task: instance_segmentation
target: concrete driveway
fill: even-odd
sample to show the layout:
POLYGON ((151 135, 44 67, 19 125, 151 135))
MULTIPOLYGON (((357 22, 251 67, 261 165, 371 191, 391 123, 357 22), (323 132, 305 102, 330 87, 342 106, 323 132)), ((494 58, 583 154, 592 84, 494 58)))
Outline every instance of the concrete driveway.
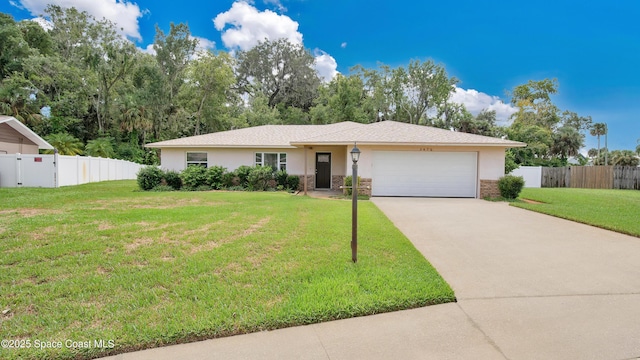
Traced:
POLYGON ((512 207, 507 204, 470 199, 384 198, 373 198, 374 202, 416 246, 455 290, 460 308, 495 347, 508 359, 628 359, 640 357, 640 239, 512 207))
MULTIPOLYGON (((118 355, 112 359, 274 359, 601 359, 619 360, 640 358, 640 239, 496 203, 472 199, 372 198, 374 202, 418 248, 455 290, 459 302, 409 310, 192 343, 118 355)), ((360 247, 366 246, 366 236, 361 234, 360 247)))

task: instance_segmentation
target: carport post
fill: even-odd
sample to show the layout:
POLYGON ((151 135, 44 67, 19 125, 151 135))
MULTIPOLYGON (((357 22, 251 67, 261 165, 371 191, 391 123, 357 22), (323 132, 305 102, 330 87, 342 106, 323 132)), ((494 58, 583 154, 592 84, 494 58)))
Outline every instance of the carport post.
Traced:
POLYGON ((351 243, 352 253, 352 260, 355 264, 357 261, 357 209, 358 187, 358 173, 357 175, 358 168, 357 161, 359 160, 360 152, 355 143, 354 147, 350 153, 351 153, 353 163, 352 168, 352 239, 351 243))

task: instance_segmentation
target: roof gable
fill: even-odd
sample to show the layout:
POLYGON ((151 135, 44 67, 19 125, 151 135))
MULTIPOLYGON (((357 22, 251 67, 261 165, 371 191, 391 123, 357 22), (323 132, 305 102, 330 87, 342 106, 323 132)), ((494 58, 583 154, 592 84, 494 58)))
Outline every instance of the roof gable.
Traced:
POLYGON ((10 116, 6 116, 0 115, 0 124, 6 124, 38 146, 39 150, 40 149, 54 150, 54 147, 34 132, 21 122, 15 118, 10 116))

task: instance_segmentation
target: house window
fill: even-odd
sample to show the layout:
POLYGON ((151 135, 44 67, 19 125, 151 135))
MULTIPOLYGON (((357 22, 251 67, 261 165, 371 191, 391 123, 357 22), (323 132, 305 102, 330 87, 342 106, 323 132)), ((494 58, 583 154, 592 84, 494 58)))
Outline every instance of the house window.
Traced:
POLYGON ((206 168, 208 163, 207 159, 207 155, 209 155, 205 152, 188 152, 186 153, 187 159, 187 166, 192 166, 192 165, 205 167, 206 168))
POLYGON ((286 171, 286 161, 287 153, 255 153, 255 165, 266 166, 271 166, 275 170, 282 170, 286 171))

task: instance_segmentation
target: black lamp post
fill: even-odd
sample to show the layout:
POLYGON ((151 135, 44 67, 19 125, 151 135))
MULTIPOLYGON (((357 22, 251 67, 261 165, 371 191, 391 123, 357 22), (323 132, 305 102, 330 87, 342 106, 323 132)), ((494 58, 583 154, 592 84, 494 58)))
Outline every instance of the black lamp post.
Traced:
POLYGON ((351 152, 350 152, 353 164, 352 167, 352 239, 351 243, 352 253, 352 260, 354 263, 357 262, 357 208, 358 186, 358 175, 357 173, 358 167, 357 163, 359 159, 360 155, 360 151, 354 142, 354 147, 351 152))

